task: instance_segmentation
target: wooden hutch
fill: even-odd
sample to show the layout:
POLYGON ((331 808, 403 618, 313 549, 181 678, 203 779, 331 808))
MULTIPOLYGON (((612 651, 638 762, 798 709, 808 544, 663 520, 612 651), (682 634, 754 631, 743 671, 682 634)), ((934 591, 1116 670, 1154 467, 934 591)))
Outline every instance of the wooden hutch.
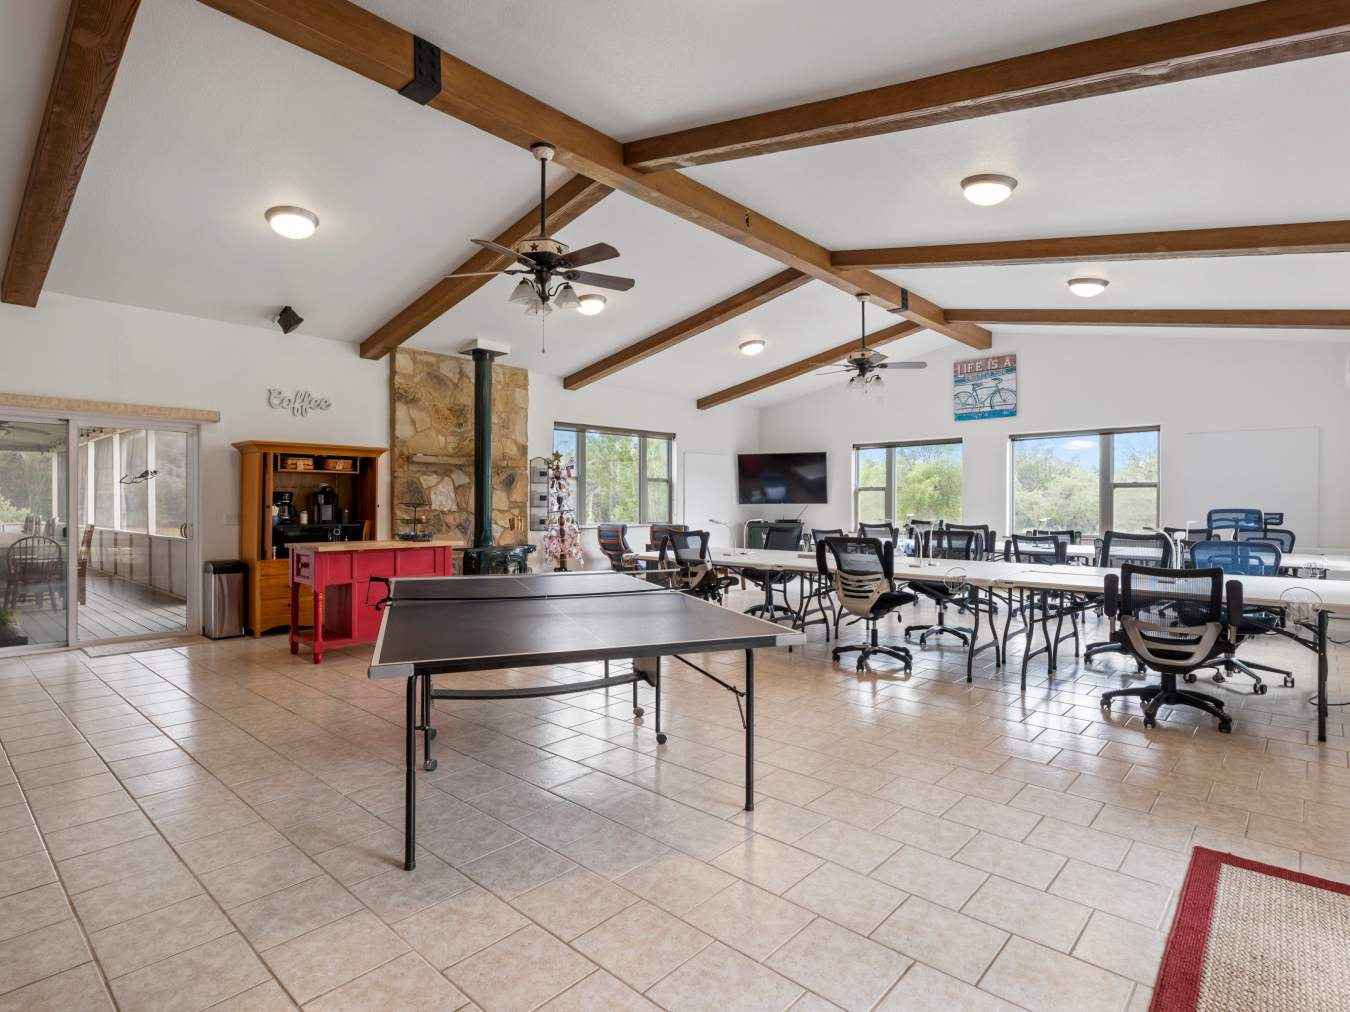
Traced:
MULTIPOLYGON (((272 629, 291 626, 288 558, 273 558, 272 505, 275 491, 292 491, 297 513, 322 483, 330 486, 337 494, 342 507, 350 512, 350 524, 362 526, 355 539, 366 540, 377 536, 381 457, 387 453, 386 448, 268 441, 246 441, 233 444, 240 455, 240 558, 248 566, 246 625, 255 638, 272 629), (309 468, 295 471, 292 466, 308 462, 309 468)), ((312 609, 312 597, 307 587, 301 587, 301 608, 312 609)))

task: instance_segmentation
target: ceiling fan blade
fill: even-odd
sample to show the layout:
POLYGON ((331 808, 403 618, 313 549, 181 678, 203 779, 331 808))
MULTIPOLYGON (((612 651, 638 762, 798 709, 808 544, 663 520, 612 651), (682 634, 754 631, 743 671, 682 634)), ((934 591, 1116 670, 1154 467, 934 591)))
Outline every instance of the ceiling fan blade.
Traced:
POLYGON ((566 254, 561 258, 561 265, 565 268, 576 268, 600 262, 618 257, 619 253, 614 247, 606 243, 597 243, 566 254))
POLYGON ((602 288, 619 291, 629 291, 636 282, 632 279, 583 271, 567 270, 561 274, 567 281, 602 288))
POLYGON ((502 270, 497 271, 468 272, 449 274, 442 277, 447 279, 452 278, 495 276, 503 274, 520 273, 516 271, 502 270))
POLYGON ((874 368, 883 369, 895 369, 916 370, 927 369, 928 363, 924 361, 897 361, 899 362, 882 363, 875 365, 874 368))
POLYGON ((503 256, 507 257, 514 262, 518 262, 528 267, 534 267, 533 261, 516 251, 490 240, 476 239, 470 239, 472 243, 503 256))

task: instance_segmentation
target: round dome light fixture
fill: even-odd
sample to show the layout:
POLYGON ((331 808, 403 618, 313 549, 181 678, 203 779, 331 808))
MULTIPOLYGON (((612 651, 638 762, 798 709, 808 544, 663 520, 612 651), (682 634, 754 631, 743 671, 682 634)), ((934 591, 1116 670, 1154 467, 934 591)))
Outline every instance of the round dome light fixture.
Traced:
POLYGON ((740 342, 737 349, 744 355, 749 356, 754 356, 760 354, 766 346, 766 340, 759 338, 753 338, 740 342))
POLYGON ((594 293, 589 293, 578 296, 576 310, 583 315, 591 316, 599 314, 605 309, 607 301, 605 296, 594 293))
POLYGON ((1089 298, 1100 294, 1110 285, 1107 280, 1099 278, 1077 277, 1069 280, 1068 285, 1072 293, 1080 297, 1089 298))
POLYGON ((290 239, 304 239, 314 234, 320 221, 313 212, 298 206, 283 205, 270 208, 265 213, 265 217, 270 226, 277 234, 290 239))
POLYGON ((1018 181, 1011 176, 998 174, 978 174, 964 178, 960 184, 964 195, 969 202, 981 206, 992 206, 1000 203, 1007 199, 1018 185, 1018 181))

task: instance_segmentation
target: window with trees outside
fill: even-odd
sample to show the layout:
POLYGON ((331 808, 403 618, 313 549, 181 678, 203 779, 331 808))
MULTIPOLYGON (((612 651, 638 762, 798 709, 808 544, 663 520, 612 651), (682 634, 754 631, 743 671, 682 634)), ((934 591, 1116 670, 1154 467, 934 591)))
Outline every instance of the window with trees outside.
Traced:
POLYGON ((899 526, 909 517, 957 522, 962 519, 962 464, 963 444, 959 439, 941 442, 857 444, 854 448, 854 513, 856 523, 889 520, 899 526))
POLYGON ((557 423, 554 430, 554 449, 576 469, 571 491, 578 525, 591 525, 610 522, 640 524, 672 522, 674 434, 557 423))
POLYGON ((1108 530, 1138 532, 1158 526, 1159 492, 1159 429, 1108 430, 1016 437, 1012 439, 1013 494, 1012 502, 1013 530, 1046 529, 1076 530, 1094 536, 1108 530))

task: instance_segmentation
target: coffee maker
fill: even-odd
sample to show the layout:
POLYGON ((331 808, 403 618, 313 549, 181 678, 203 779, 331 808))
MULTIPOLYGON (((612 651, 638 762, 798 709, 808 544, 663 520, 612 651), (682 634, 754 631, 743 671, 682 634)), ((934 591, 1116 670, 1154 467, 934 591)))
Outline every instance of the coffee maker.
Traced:
POLYGON ((276 509, 277 523, 283 525, 292 524, 296 522, 293 499, 294 493, 288 490, 274 490, 273 495, 273 505, 276 509))
POLYGON ((339 522, 339 496, 329 484, 322 484, 309 496, 310 510, 310 523, 315 524, 335 524, 339 522))

